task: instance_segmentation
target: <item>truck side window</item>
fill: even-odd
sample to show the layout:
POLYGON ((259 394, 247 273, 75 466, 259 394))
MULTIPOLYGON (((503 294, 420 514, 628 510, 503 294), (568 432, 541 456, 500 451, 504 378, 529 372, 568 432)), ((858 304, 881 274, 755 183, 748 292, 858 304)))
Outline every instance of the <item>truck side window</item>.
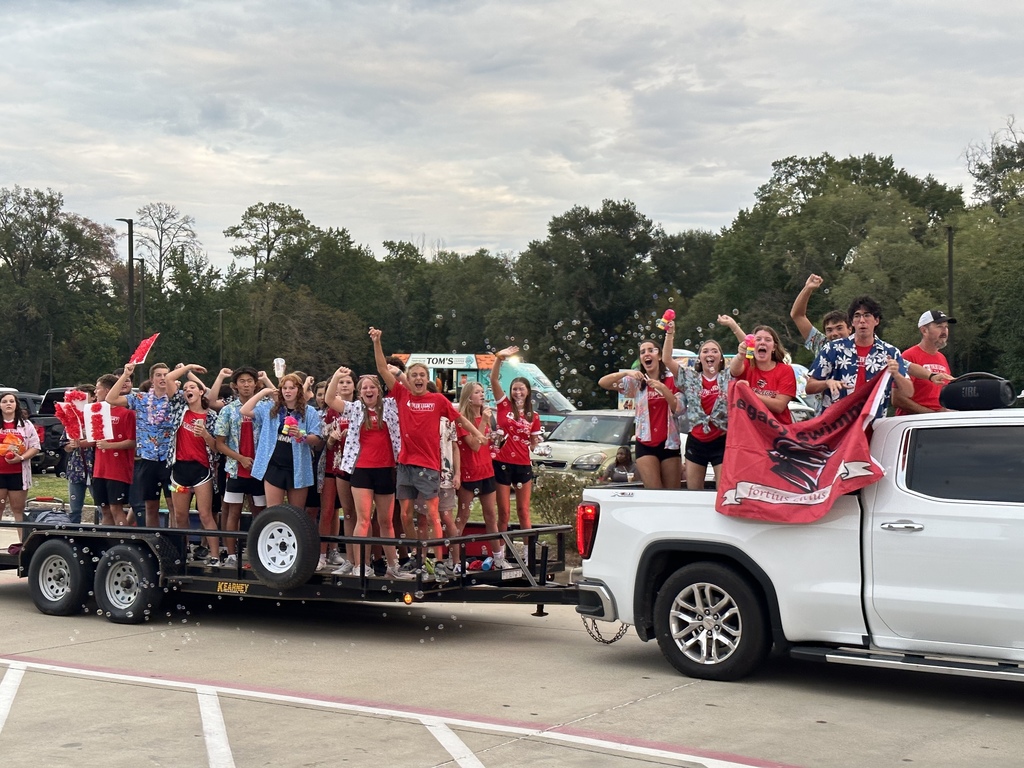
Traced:
POLYGON ((966 427, 920 428, 913 432, 907 474, 907 486, 912 490, 932 497, 944 499, 1020 503, 1024 501, 1024 430, 1021 426, 980 426, 966 427))

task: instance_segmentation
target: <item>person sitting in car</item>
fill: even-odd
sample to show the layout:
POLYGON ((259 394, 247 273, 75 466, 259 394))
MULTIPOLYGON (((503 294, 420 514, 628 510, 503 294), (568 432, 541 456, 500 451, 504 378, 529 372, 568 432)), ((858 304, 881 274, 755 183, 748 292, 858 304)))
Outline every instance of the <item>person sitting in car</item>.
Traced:
POLYGON ((601 481, 612 483, 631 482, 635 476, 636 468, 630 449, 626 446, 622 446, 617 449, 615 462, 607 467, 601 475, 601 481))

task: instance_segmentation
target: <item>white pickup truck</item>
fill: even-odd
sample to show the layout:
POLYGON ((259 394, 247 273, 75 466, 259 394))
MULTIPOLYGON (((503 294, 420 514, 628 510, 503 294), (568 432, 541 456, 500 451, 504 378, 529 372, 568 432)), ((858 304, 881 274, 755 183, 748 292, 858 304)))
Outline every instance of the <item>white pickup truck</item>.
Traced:
POLYGON ((732 681, 753 671, 772 649, 831 662, 905 668, 1024 681, 1024 408, 891 418, 875 421, 870 450, 887 472, 880 481, 839 499, 824 517, 810 524, 781 524, 724 516, 715 511, 713 491, 656 491, 629 485, 588 488, 577 513, 578 535, 583 562, 578 610, 586 618, 632 624, 643 641, 656 639, 664 655, 681 673, 700 678, 732 681))

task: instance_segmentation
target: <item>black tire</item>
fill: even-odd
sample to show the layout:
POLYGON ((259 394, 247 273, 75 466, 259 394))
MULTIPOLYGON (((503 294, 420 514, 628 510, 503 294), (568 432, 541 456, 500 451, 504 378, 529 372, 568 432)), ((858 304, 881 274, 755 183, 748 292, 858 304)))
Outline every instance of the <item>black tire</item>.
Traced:
POLYGON ((290 589, 305 583, 315 572, 319 557, 320 543, 318 527, 305 511, 293 506, 283 504, 267 508, 258 513, 252 521, 246 542, 250 565, 258 580, 267 586, 281 589, 290 589))
POLYGON ((654 607, 654 622, 658 644, 668 661, 683 674, 695 678, 726 681, 737 680, 751 673, 764 659, 770 648, 769 634, 764 607, 747 581, 730 568, 717 563, 699 562, 683 567, 672 575, 659 590, 654 607))
POLYGON ((144 622, 158 610, 163 593, 159 585, 157 559, 151 551, 132 545, 120 544, 112 547, 105 552, 97 565, 94 586, 95 597, 100 613, 114 623, 125 624, 135 624, 144 622))
POLYGON ((40 612, 47 615, 67 616, 84 612, 89 590, 93 583, 92 558, 79 552, 76 546, 63 539, 53 538, 42 543, 32 556, 28 570, 29 588, 33 602, 40 612))

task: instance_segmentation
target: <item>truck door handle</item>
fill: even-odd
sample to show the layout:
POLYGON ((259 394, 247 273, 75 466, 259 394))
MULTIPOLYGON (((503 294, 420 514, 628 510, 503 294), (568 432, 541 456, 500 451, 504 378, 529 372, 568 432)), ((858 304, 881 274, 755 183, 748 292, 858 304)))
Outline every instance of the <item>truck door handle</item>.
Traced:
POLYGON ((880 526, 883 530, 892 531, 900 531, 915 532, 924 530, 924 525, 905 520, 897 520, 899 521, 882 523, 880 526))

